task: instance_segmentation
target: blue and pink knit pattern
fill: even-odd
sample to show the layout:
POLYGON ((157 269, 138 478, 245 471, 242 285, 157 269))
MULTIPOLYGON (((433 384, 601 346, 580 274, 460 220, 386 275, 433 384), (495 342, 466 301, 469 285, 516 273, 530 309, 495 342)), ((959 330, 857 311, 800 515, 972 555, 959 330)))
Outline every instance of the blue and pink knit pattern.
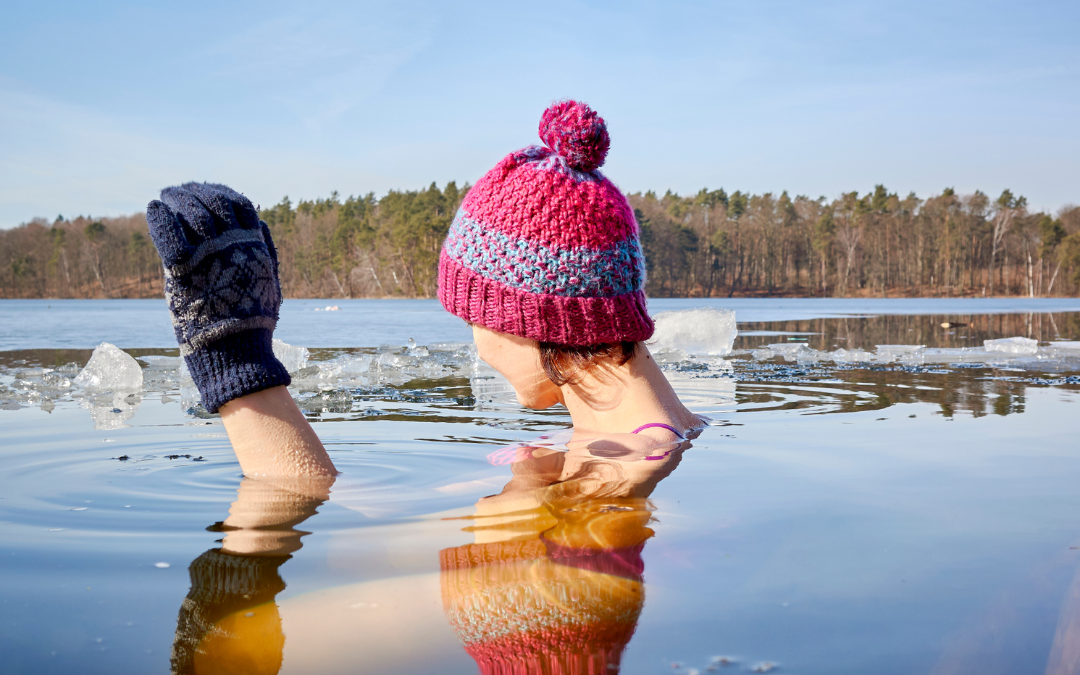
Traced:
POLYGON ((585 104, 565 100, 548 108, 541 121, 541 137, 548 147, 532 146, 510 154, 478 181, 465 198, 443 246, 439 269, 439 298, 450 312, 493 330, 558 344, 580 345, 643 340, 651 336, 654 325, 646 310, 644 291, 645 269, 636 219, 622 192, 597 169, 603 164, 610 142, 604 121, 585 104))
POLYGON ((562 296, 615 296, 641 290, 644 279, 644 261, 638 240, 625 240, 605 249, 597 249, 585 246, 560 249, 527 239, 517 238, 486 228, 461 208, 455 217, 444 245, 446 255, 485 278, 524 291, 562 296))

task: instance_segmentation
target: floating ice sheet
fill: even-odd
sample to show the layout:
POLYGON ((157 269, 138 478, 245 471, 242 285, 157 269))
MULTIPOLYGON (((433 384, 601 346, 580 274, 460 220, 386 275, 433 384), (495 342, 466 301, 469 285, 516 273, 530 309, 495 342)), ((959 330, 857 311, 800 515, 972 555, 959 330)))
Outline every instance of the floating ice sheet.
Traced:
POLYGON ((861 349, 848 350, 841 347, 830 354, 832 360, 837 363, 871 363, 876 361, 876 355, 861 349))
POLYGON ((1077 356, 1080 356, 1080 341, 1055 341, 1046 346, 1048 350, 1060 350, 1067 353, 1070 352, 1075 352, 1077 356))
POLYGON ((650 348, 658 352, 682 351, 688 354, 709 355, 725 355, 731 353, 734 341, 738 334, 734 310, 698 308, 685 310, 658 313, 654 318, 656 330, 649 342, 650 348))
POLYGON ((1022 337, 1012 337, 1000 339, 984 340, 984 346, 986 351, 1020 355, 1035 355, 1038 351, 1038 341, 1033 339, 1022 337))
POLYGON ((1080 342, 1053 342, 1041 347, 1036 340, 1020 337, 987 340, 984 347, 944 348, 927 348, 922 345, 877 345, 873 352, 862 349, 839 349, 832 351, 820 351, 808 348, 803 344, 782 343, 766 345, 750 351, 754 359, 760 361, 778 358, 803 364, 827 362, 838 364, 893 364, 908 365, 937 364, 983 364, 1057 371, 1080 370, 1080 342))
POLYGON ((788 358, 798 358, 799 355, 805 352, 810 351, 807 345, 803 343, 775 343, 770 344, 765 347, 772 354, 779 355, 788 358))
POLYGON ((452 377, 474 377, 478 371, 478 361, 474 347, 466 344, 438 344, 430 346, 384 347, 378 353, 344 354, 329 360, 311 362, 293 373, 293 388, 300 390, 322 390, 345 387, 399 386, 413 380, 431 380, 452 377))

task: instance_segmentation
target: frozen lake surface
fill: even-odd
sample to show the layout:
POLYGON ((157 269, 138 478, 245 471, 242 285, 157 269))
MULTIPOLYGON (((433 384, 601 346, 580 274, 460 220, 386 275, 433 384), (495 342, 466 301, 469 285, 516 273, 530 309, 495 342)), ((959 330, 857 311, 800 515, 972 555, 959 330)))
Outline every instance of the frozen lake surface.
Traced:
POLYGON ((294 375, 293 393, 343 473, 324 500, 290 487, 243 481, 219 419, 204 413, 180 363, 163 301, 0 301, 0 671, 7 673, 145 673, 152 672, 415 673, 539 672, 544 658, 570 672, 677 673, 774 671, 796 673, 1080 673, 1080 443, 1076 442, 1080 379, 1080 300, 651 300, 653 314, 701 308, 734 310, 739 335, 720 311, 661 315, 660 340, 651 347, 690 408, 714 420, 699 438, 657 463, 619 459, 618 468, 652 486, 648 500, 613 493, 561 507, 493 507, 480 498, 511 489, 528 462, 507 463, 517 444, 560 433, 570 422, 562 409, 540 412, 519 408, 505 383, 475 359, 466 325, 428 301, 286 301, 277 335, 294 375), (101 342, 116 344, 127 354, 98 353, 128 370, 84 369, 101 342), (220 525, 231 513, 265 525, 240 532, 220 525))

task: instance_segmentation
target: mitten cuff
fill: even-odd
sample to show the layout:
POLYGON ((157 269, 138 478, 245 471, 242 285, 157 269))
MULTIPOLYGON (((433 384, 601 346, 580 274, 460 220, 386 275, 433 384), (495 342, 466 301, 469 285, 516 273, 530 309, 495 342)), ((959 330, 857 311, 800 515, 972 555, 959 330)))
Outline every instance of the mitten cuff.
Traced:
POLYGON ((272 331, 265 329, 253 329, 226 336, 185 356, 190 373, 201 395, 203 405, 209 412, 214 413, 227 402, 242 396, 276 386, 290 384, 291 379, 285 368, 273 354, 272 343, 272 331))

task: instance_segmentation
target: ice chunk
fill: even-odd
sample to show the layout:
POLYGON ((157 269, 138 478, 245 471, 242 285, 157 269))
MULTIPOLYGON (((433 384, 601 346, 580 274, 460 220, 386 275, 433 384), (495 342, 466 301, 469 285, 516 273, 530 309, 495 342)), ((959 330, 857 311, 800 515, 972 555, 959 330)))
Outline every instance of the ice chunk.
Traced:
POLYGON ((191 411, 201 409, 201 395, 193 382, 190 384, 183 384, 180 388, 180 402, 181 410, 190 413, 191 411))
POLYGON ((796 351, 795 358, 796 362, 801 365, 808 365, 817 363, 823 360, 827 360, 830 358, 830 354, 813 349, 808 348, 797 352, 796 351))
POLYGON ((987 352, 997 352, 1018 355, 1033 355, 1037 353, 1038 349, 1038 342, 1033 339, 1021 337, 1006 338, 991 340, 984 340, 984 345, 987 352))
POLYGON ((868 363, 874 361, 874 355, 861 349, 849 350, 841 348, 834 351, 831 355, 834 362, 839 363, 868 363))
POLYGON ((310 355, 308 349, 301 347, 295 347, 275 338, 272 343, 274 355, 283 365, 290 374, 296 372, 307 366, 310 355))
POLYGON ((110 343, 103 343, 94 350, 88 363, 75 378, 75 385, 92 390, 122 392, 136 392, 142 389, 143 381, 142 369, 134 358, 110 343))
POLYGON ((882 363, 890 363, 894 361, 898 361, 904 364, 921 364, 924 359, 925 345, 876 345, 876 360, 882 363))
POLYGON ((186 363, 183 357, 177 356, 153 355, 138 356, 138 360, 145 363, 143 373, 144 377, 143 392, 155 392, 170 393, 176 391, 181 384, 191 380, 187 370, 186 363))
POLYGON ((368 372, 371 366, 373 360, 372 356, 365 354, 350 356, 343 359, 341 363, 341 372, 348 374, 363 374, 368 372))
POLYGON ((476 356, 474 346, 455 343, 445 343, 429 346, 414 345, 406 347, 385 345, 373 353, 342 354, 325 361, 311 361, 304 367, 291 373, 293 393, 377 386, 400 386, 414 380, 423 379, 433 380, 448 377, 470 377, 476 374, 476 356))
POLYGON ((316 413, 348 413, 352 411, 353 398, 351 392, 339 390, 326 390, 304 398, 298 402, 304 411, 316 413))
POLYGON ((373 361, 373 356, 366 354, 358 355, 343 355, 331 361, 318 362, 313 364, 314 372, 311 365, 297 373, 297 379, 305 379, 298 377, 302 374, 307 374, 306 379, 312 380, 309 384, 318 387, 329 385, 335 385, 344 387, 363 386, 369 384, 371 378, 367 377, 373 361))
POLYGON ((926 345, 876 345, 877 354, 881 356, 898 357, 904 355, 913 353, 924 349, 926 345))
POLYGON ((802 342, 793 343, 773 343, 751 350, 750 353, 755 360, 768 360, 779 356, 786 361, 794 361, 800 363, 814 363, 822 359, 827 359, 831 355, 809 348, 807 344, 802 342))
POLYGON ((474 408, 478 411, 490 411, 509 406, 518 406, 519 402, 513 386, 500 374, 486 363, 477 358, 470 379, 470 387, 474 402, 474 408))
POLYGON ((59 390, 70 388, 71 384, 70 380, 57 372, 48 372, 42 376, 42 384, 47 388, 59 390))
POLYGON ((17 392, 17 397, 20 402, 36 405, 40 403, 43 399, 41 392, 33 389, 28 389, 17 392))
POLYGON ((697 308, 685 310, 658 313, 654 318, 656 326, 655 333, 648 343, 654 351, 663 351, 682 350, 690 354, 722 355, 730 353, 735 339, 738 333, 734 311, 725 309, 697 308))
POLYGON ((183 358, 179 356, 151 355, 139 356, 138 359, 146 364, 150 367, 165 369, 178 369, 183 362, 183 358))
POLYGON ((655 350, 654 357, 657 363, 663 366, 670 365, 677 365, 690 359, 690 355, 682 349, 664 349, 664 350, 655 350))
POLYGON ((923 355, 925 364, 944 363, 985 363, 991 360, 993 355, 983 348, 976 347, 972 348, 931 348, 924 350, 923 355))
POLYGON ((802 354, 808 351, 808 347, 806 343, 797 342, 795 343, 776 343, 767 345, 763 348, 767 349, 772 356, 780 356, 789 361, 797 361, 802 354))
POLYGON ((513 386, 504 378, 497 373, 487 377, 476 377, 470 378, 470 388, 474 401, 474 409, 478 411, 488 411, 497 410, 501 407, 510 406, 518 406, 519 402, 513 386))

